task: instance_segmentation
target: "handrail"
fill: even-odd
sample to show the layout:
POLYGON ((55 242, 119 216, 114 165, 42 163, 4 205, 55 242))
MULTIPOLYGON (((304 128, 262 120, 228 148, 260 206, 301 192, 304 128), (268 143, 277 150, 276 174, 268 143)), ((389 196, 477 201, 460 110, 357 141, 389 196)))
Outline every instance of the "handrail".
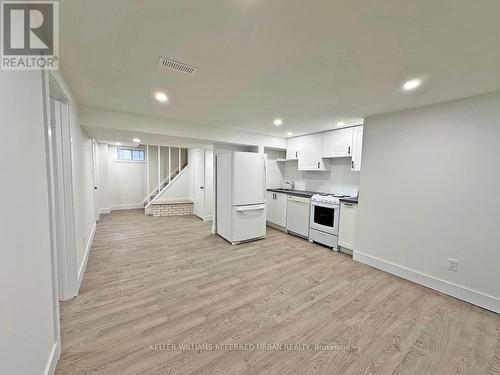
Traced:
MULTIPOLYGON (((179 168, 178 166, 174 171, 172 171, 170 175, 166 177, 163 181, 144 198, 142 202, 144 206, 144 204, 148 204, 156 195, 160 194, 163 189, 170 183, 172 179, 176 174, 180 173, 179 168), (155 194, 154 196, 152 195, 155 194)), ((184 166, 181 170, 185 168, 185 166, 184 166)))
POLYGON ((177 174, 173 173, 169 176, 175 175, 154 197, 148 201, 149 202, 145 205, 145 209, 149 208, 152 204, 160 195, 165 190, 170 186, 172 182, 173 182, 186 170, 189 165, 190 164, 185 164, 177 174))

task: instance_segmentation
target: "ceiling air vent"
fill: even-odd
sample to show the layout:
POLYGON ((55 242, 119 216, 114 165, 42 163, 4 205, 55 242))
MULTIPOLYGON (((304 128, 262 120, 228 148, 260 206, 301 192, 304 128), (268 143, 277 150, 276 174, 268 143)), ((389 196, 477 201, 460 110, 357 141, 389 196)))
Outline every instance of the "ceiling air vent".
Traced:
POLYGON ((158 64, 161 67, 172 70, 188 74, 193 74, 198 70, 195 67, 182 63, 163 57, 160 57, 158 64))

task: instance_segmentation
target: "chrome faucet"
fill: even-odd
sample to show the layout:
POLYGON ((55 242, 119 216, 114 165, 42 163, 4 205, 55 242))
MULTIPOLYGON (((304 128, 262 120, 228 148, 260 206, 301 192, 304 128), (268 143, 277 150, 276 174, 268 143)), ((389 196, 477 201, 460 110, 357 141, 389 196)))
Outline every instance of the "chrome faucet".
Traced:
POLYGON ((286 180, 285 179, 284 184, 286 184, 290 185, 291 190, 294 190, 295 188, 295 184, 293 180, 286 180))

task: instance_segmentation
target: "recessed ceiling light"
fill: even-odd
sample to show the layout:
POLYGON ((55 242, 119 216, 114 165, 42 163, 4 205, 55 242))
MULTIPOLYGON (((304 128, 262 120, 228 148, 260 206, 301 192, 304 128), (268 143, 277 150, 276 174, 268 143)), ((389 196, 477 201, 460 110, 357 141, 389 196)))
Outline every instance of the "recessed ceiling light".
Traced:
POLYGON ((117 145, 115 146, 121 146, 121 143, 119 142, 114 143, 117 145))
POLYGON ((402 85, 403 90, 408 91, 414 90, 414 89, 418 88, 421 84, 421 80, 419 79, 411 79, 404 83, 403 87, 402 85))
POLYGON ((293 134, 293 132, 289 131, 288 133, 287 131, 287 136, 292 136, 293 134))
POLYGON ((337 125, 339 127, 341 127, 346 125, 345 122, 338 122, 337 125))
POLYGON ((155 95, 156 100, 158 100, 160 102, 164 103, 168 101, 168 99, 167 95, 163 92, 156 92, 155 95))
POLYGON ((276 119, 275 119, 273 123, 274 123, 275 126, 278 126, 282 125, 283 122, 282 119, 278 118, 276 119))
POLYGON ((136 143, 138 143, 142 141, 138 138, 133 138, 133 142, 136 143))

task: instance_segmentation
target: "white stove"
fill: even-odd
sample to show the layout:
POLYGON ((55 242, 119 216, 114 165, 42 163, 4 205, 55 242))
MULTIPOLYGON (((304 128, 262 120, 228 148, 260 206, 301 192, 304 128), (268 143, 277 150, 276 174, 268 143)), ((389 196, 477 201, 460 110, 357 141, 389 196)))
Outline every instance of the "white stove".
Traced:
POLYGON ((311 202, 327 203, 328 204, 336 205, 340 204, 340 199, 350 197, 345 195, 329 194, 316 194, 311 197, 311 202))
POLYGON ((310 216, 310 227, 309 240, 312 242, 317 242, 331 247, 338 252, 338 230, 340 206, 340 199, 350 197, 345 195, 331 194, 316 194, 311 197, 310 216))

